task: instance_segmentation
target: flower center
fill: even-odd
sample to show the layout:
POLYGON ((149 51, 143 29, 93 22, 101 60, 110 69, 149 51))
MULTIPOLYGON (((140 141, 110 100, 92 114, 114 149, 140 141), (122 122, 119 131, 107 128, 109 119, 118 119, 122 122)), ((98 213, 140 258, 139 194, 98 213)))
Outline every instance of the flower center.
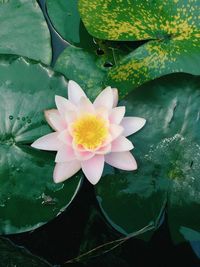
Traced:
POLYGON ((106 123, 106 121, 102 118, 95 115, 87 114, 76 120, 72 125, 72 129, 74 141, 75 141, 76 145, 82 145, 84 148, 89 149, 95 149, 101 145, 102 143, 106 138, 108 134, 108 129, 106 123))

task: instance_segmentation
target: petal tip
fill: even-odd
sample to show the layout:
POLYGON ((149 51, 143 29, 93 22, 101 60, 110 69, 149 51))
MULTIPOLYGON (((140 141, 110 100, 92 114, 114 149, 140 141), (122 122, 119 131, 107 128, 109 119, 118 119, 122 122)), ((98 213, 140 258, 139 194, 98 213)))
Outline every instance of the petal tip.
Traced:
POLYGON ((62 178, 64 177, 59 177, 58 173, 57 172, 56 167, 55 167, 53 175, 53 179, 54 183, 58 184, 59 183, 63 182, 65 179, 62 178))
POLYGON ((143 118, 141 118, 143 121, 143 126, 146 124, 147 120, 143 118))
POLYGON ((117 106, 119 97, 118 90, 117 88, 112 88, 113 96, 113 107, 116 107, 117 106))
POLYGON ((61 98, 61 96, 57 95, 55 95, 55 103, 57 103, 61 98))
POLYGON ((30 146, 33 148, 37 149, 41 149, 39 145, 38 144, 38 140, 37 140, 33 142, 30 146))
POLYGON ((55 183, 57 184, 60 183, 57 179, 58 178, 53 177, 54 184, 55 183))
POLYGON ((68 83, 68 85, 78 84, 73 80, 69 80, 68 83))
POLYGON ((34 148, 35 148, 35 144, 34 146, 35 142, 33 142, 30 146, 34 148))
POLYGON ((102 175, 100 177, 96 177, 90 178, 92 177, 88 176, 84 173, 87 179, 92 185, 96 185, 99 181, 100 180, 102 175))

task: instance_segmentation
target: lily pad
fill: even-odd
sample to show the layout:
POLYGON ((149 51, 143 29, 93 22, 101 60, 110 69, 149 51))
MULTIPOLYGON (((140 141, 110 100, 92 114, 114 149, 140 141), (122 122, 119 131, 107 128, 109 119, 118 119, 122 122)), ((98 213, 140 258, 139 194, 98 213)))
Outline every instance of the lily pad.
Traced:
POLYGON ((71 44, 73 44, 76 46, 84 48, 91 48, 95 46, 93 39, 93 38, 87 31, 80 17, 78 10, 78 0, 56 0, 58 1, 51 0, 47 0, 46 3, 47 7, 47 11, 52 23, 57 31, 62 37, 64 39, 71 44))
POLYGON ((130 91, 140 85, 148 81, 164 75, 176 72, 185 72, 193 74, 200 74, 200 50, 199 46, 200 38, 200 29, 198 16, 200 12, 200 3, 197 1, 182 0, 176 1, 170 0, 160 1, 162 0, 150 1, 132 0, 108 1, 104 0, 98 1, 93 1, 79 0, 79 9, 83 20, 88 31, 94 36, 103 39, 121 41, 151 40, 127 56, 115 67, 110 70, 108 74, 108 84, 120 88, 122 97, 130 91))
POLYGON ((123 47, 122 49, 118 47, 113 47, 110 45, 103 43, 100 40, 98 43, 99 48, 101 48, 104 54, 98 54, 98 51, 85 49, 69 46, 64 50, 58 58, 55 64, 54 69, 56 71, 63 74, 67 79, 76 81, 84 90, 86 92, 90 99, 94 99, 106 86, 105 81, 107 73, 110 68, 118 63, 125 54, 127 54, 127 48, 123 47))
POLYGON ((51 265, 45 261, 27 252, 25 249, 19 248, 13 245, 9 240, 1 238, 0 241, 0 250, 1 266, 5 266, 9 267, 16 266, 21 266, 40 267, 50 267, 51 265))
POLYGON ((64 74, 66 78, 76 81, 85 90, 87 94, 91 99, 97 96, 100 92, 105 86, 104 81, 108 69, 104 66, 107 61, 113 61, 113 56, 107 54, 98 56, 95 52, 84 50, 86 49, 76 48, 71 46, 66 48, 62 54, 61 54, 56 62, 54 69, 58 72, 64 74))
POLYGON ((200 217, 199 213, 200 205, 199 189, 200 185, 200 168, 199 164, 200 158, 200 120, 199 111, 200 85, 200 78, 191 75, 181 74, 174 74, 153 81, 137 89, 127 96, 121 104, 127 106, 127 114, 130 116, 139 116, 147 119, 147 124, 142 130, 130 137, 130 139, 135 146, 133 153, 138 163, 138 170, 133 172, 124 172, 113 169, 106 172, 96 187, 97 198, 104 213, 113 226, 121 232, 127 234, 135 231, 145 226, 151 221, 155 221, 162 207, 166 203, 169 225, 172 237, 177 242, 183 241, 183 237, 179 232, 182 226, 189 228, 196 231, 200 231, 200 217))
POLYGON ((42 151, 38 151, 30 147, 31 143, 38 138, 52 131, 44 120, 44 110, 55 107, 54 98, 55 94, 66 96, 67 91, 66 88, 67 84, 63 76, 57 74, 40 64, 36 64, 21 58, 6 56, 0 59, 0 93, 1 97, 0 104, 0 204, 0 233, 5 234, 16 233, 31 230, 36 228, 52 219, 68 206, 76 194, 80 184, 81 174, 61 184, 55 184, 53 180, 54 154, 42 151))
POLYGON ((40 61, 46 64, 50 64, 52 51, 51 50, 51 39, 47 24, 40 8, 36 0, 0 0, 0 22, 1 26, 0 37, 0 54, 14 54, 24 56, 35 60, 40 61))

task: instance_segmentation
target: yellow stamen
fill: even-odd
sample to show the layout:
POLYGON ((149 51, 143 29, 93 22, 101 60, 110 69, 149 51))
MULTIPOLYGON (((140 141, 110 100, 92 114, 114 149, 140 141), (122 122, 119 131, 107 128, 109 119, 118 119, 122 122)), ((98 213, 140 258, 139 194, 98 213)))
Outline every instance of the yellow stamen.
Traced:
POLYGON ((100 146, 107 137, 108 135, 108 130, 106 122, 104 119, 98 116, 90 114, 86 114, 75 121, 72 125, 72 131, 74 140, 76 145, 81 145, 85 148, 88 149, 95 149, 100 146))

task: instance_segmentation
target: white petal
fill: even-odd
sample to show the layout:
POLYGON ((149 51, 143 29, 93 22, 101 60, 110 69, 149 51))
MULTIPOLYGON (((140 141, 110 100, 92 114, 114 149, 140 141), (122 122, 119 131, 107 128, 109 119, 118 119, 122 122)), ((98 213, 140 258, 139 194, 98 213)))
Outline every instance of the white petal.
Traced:
POLYGON ((92 158, 86 161, 81 162, 82 169, 86 177, 93 185, 97 183, 100 179, 102 175, 104 166, 104 156, 100 155, 97 155, 92 158))
POLYGON ((121 107, 117 107, 113 108, 109 116, 110 123, 116 124, 120 124, 125 114, 125 107, 123 106, 119 106, 121 107))
POLYGON ((65 116, 65 119, 68 124, 72 123, 75 119, 76 121, 77 116, 77 112, 75 111, 68 111, 65 116))
POLYGON ((111 153, 107 155, 105 155, 105 159, 106 163, 107 163, 112 166, 116 168, 118 168, 124 170, 129 170, 127 171, 136 170, 137 168, 137 164, 133 156, 130 152, 119 152, 114 153, 111 153))
POLYGON ((109 114, 108 109, 104 107, 99 107, 101 108, 96 108, 95 112, 96 110, 96 115, 99 116, 105 120, 108 121, 109 114))
POLYGON ((110 153, 111 151, 111 144, 110 143, 105 146, 103 146, 96 151, 95 152, 96 154, 100 154, 104 155, 110 153))
POLYGON ((123 133, 124 129, 122 126, 115 124, 110 124, 110 126, 109 130, 112 137, 112 140, 116 139, 118 137, 123 133))
POLYGON ((86 95, 80 86, 74 81, 70 80, 68 84, 68 98, 72 103, 76 105, 77 104, 78 104, 82 96, 87 97, 86 95))
POLYGON ((53 109, 49 110, 46 110, 45 113, 44 111, 46 120, 51 127, 56 131, 61 131, 65 129, 66 129, 67 125, 65 121, 63 119, 58 111, 59 110, 53 109))
POLYGON ((118 89, 114 88, 112 88, 113 96, 113 108, 117 106, 118 102, 118 97, 119 99, 118 93, 118 89))
POLYGON ((93 105, 89 99, 85 97, 81 97, 80 102, 79 100, 78 111, 80 115, 84 113, 94 113, 95 111, 95 109, 93 105))
POLYGON ((110 110, 113 106, 113 93, 111 87, 108 87, 106 88, 98 95, 93 104, 94 104, 95 108, 104 107, 105 107, 110 110))
POLYGON ((65 117, 66 116, 68 112, 75 112, 76 110, 76 106, 75 106, 67 99, 61 96, 57 96, 56 94, 55 99, 56 105, 60 114, 64 119, 65 117))
POLYGON ((80 162, 76 160, 73 161, 61 163, 56 163, 56 165, 54 170, 53 179, 54 177, 54 182, 57 183, 62 182, 69 178, 79 171, 81 167, 80 162))
POLYGON ((76 157, 74 153, 74 151, 72 147, 67 145, 62 146, 58 151, 55 159, 55 162, 66 162, 71 161, 76 159, 76 157))
POLYGON ((75 154, 78 160, 83 161, 91 159, 95 154, 93 153, 95 152, 87 151, 75 150, 75 154))
POLYGON ((69 134, 68 130, 63 130, 65 131, 60 132, 58 136, 58 139, 62 141, 64 143, 68 145, 72 145, 72 141, 73 139, 71 135, 69 134))
POLYGON ((44 136, 36 140, 31 146, 38 149, 51 151, 55 151, 59 150, 59 148, 64 144, 58 138, 58 134, 59 133, 55 132, 44 136))
POLYGON ((126 136, 128 136, 138 131, 145 125, 146 121, 145 119, 137 117, 124 117, 121 123, 121 125, 124 129, 123 135, 126 136))
POLYGON ((128 151, 134 148, 132 142, 125 137, 124 136, 120 136, 112 142, 112 147, 111 151, 114 152, 119 152, 128 151))

